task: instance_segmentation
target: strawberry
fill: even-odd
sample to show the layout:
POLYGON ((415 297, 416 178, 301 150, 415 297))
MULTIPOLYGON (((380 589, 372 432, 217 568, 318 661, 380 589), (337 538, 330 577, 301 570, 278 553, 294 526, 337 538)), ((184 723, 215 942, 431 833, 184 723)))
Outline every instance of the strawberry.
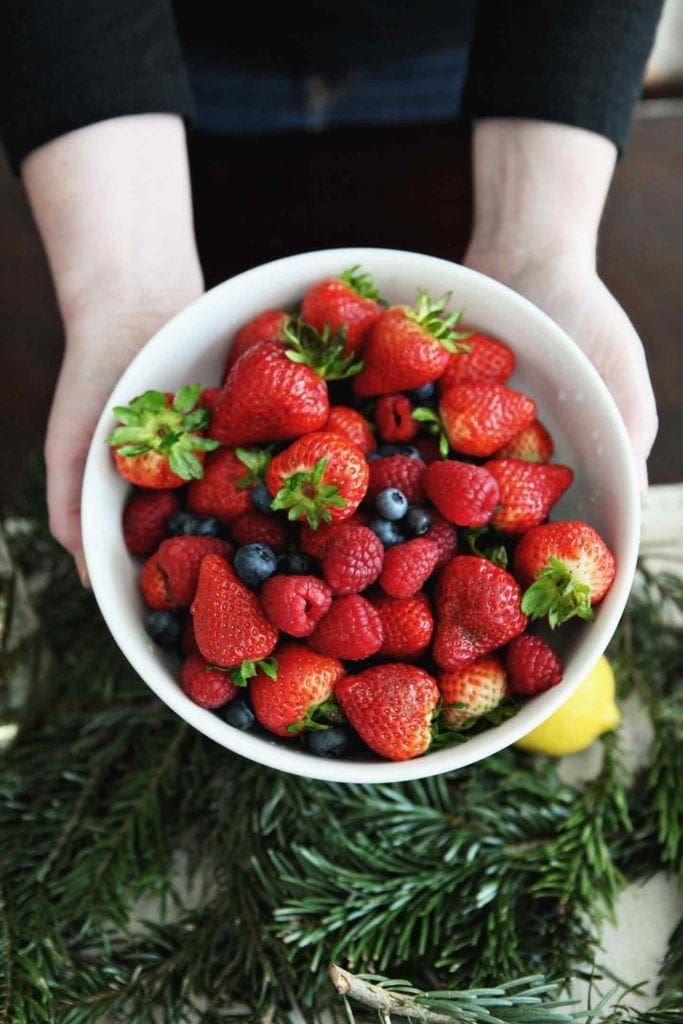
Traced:
POLYGON ((306 576, 274 575, 265 581, 260 592, 261 600, 268 619, 276 628, 292 636, 299 638, 309 636, 318 622, 330 609, 332 598, 332 592, 328 584, 314 576, 306 576))
POLYGON ((322 333, 326 323, 333 332, 343 329, 345 333, 345 350, 347 354, 358 350, 362 344, 368 331, 381 314, 383 304, 370 274, 355 274, 359 267, 355 266, 343 272, 338 278, 327 278, 315 284, 306 293, 301 304, 301 318, 322 333))
POLYGON ((401 454, 396 454, 372 461, 369 465, 369 480, 367 494, 367 501, 373 503, 380 492, 388 488, 396 488, 404 494, 410 504, 420 505, 425 501, 425 494, 423 484, 423 475, 426 467, 422 460, 401 454))
POLYGON ((361 364, 353 361, 353 355, 346 357, 343 352, 344 340, 337 335, 331 336, 326 328, 322 335, 306 324, 292 319, 285 326, 285 343, 260 342, 250 348, 235 362, 223 386, 220 398, 211 421, 211 436, 227 446, 265 441, 289 440, 322 428, 329 414, 329 402, 325 381, 342 379, 356 373, 361 364))
POLYGON ((330 432, 339 434, 355 444, 365 454, 375 451, 377 446, 375 439, 365 418, 361 413, 352 408, 344 406, 332 406, 328 418, 322 428, 326 432, 330 432))
POLYGON ((514 573, 526 589, 522 604, 523 611, 533 619, 546 615, 552 628, 574 616, 589 620, 594 617, 592 606, 602 600, 612 583, 616 568, 614 557, 597 531, 583 521, 572 520, 541 524, 530 529, 521 538, 514 555, 514 573))
POLYGON ((439 557, 439 550, 436 544, 425 537, 419 537, 387 549, 384 558, 384 565, 379 578, 379 584, 386 593, 393 597, 409 597, 419 591, 436 567, 439 557))
POLYGON ((457 555, 445 566, 440 575, 436 596, 436 627, 432 655, 439 666, 446 669, 456 669, 501 646, 526 629, 527 617, 521 610, 521 591, 516 581, 510 573, 484 558, 466 555, 457 555))
POLYGON ((357 446, 339 435, 320 431, 312 433, 293 442, 290 446, 273 458, 266 475, 266 483, 274 499, 271 506, 273 510, 286 509, 290 520, 306 520, 314 530, 322 522, 339 522, 348 518, 353 514, 365 495, 369 477, 368 465, 362 452, 357 446))
POLYGON ((195 703, 204 708, 211 709, 219 708, 233 699, 239 693, 239 689, 231 680, 225 671, 215 666, 207 665, 203 657, 198 654, 191 654, 184 663, 180 672, 180 681, 183 692, 195 703))
POLYGON ((275 309, 269 309, 259 314, 237 331, 226 357, 223 378, 225 380, 234 364, 242 354, 257 343, 265 341, 278 343, 285 340, 284 331, 291 317, 286 312, 275 309))
POLYGON ((438 512, 431 510, 432 526, 426 534, 425 538, 435 543, 439 552, 439 557, 436 568, 440 568, 452 559, 457 550, 458 536, 455 527, 441 516, 438 512))
POLYGON ((313 717, 316 711, 332 697, 334 687, 345 671, 338 659, 314 652, 304 644, 288 643, 279 648, 277 659, 277 671, 274 678, 259 670, 252 680, 249 689, 253 710, 259 722, 267 729, 283 738, 291 738, 308 728, 324 728, 313 717))
POLYGON ((472 456, 489 456, 522 429, 530 424, 536 416, 536 407, 533 400, 520 392, 514 391, 501 384, 493 382, 480 382, 454 386, 443 393, 439 405, 439 410, 448 441, 454 450, 472 456))
POLYGON ((497 656, 487 655, 476 659, 465 666, 455 670, 440 673, 437 679, 444 707, 442 714, 442 722, 447 730, 457 730, 466 722, 491 712, 499 706, 508 694, 509 690, 505 669, 497 656))
POLYGON ((324 617, 319 621, 309 639, 310 646, 321 653, 349 660, 361 660, 378 652, 383 642, 383 632, 379 615, 371 603, 365 598, 355 593, 333 599, 330 609, 324 617))
POLYGON ((335 535, 326 549, 322 562, 323 575, 335 595, 359 593, 375 582, 381 572, 384 560, 384 548, 377 535, 366 526, 343 526, 335 535))
POLYGON ((425 753, 430 746, 432 734, 432 722, 439 700, 439 692, 435 680, 423 670, 415 666, 398 663, 377 666, 355 675, 344 676, 335 684, 334 693, 350 723, 369 747, 380 756, 395 761, 407 760, 425 753))
POLYGON ((268 621, 257 595, 238 578, 229 563, 219 555, 209 553, 201 562, 196 593, 191 607, 195 636, 201 655, 212 664, 229 668, 240 666, 243 671, 242 677, 232 676, 234 682, 243 682, 254 661, 267 658, 273 650, 278 640, 278 632, 268 621))
POLYGON ((382 439, 388 442, 406 442, 412 440, 417 434, 419 427, 418 423, 412 416, 413 404, 405 394, 389 394, 381 396, 378 400, 375 411, 375 423, 382 439))
POLYGON ((168 536, 168 519, 181 506, 175 490, 157 490, 146 492, 134 492, 125 505, 123 516, 123 533, 126 546, 131 555, 146 556, 156 550, 163 539, 168 536))
POLYGON ((510 458, 521 459, 532 462, 546 463, 551 460, 554 450, 554 445, 551 435, 543 425, 537 420, 533 420, 531 424, 520 431, 494 453, 494 457, 498 459, 510 458))
POLYGON ((409 597, 396 598, 381 593, 370 598, 380 618, 384 635, 384 641, 379 652, 382 656, 408 659, 418 657, 428 648, 434 630, 434 621, 428 598, 422 591, 409 597))
POLYGON ((226 559, 231 559, 233 552, 232 545, 226 541, 213 537, 185 535, 170 538, 162 542, 156 554, 157 566, 165 580, 168 594, 174 605, 185 608, 192 603, 196 591, 200 565, 205 555, 212 554, 219 555, 226 559))
POLYGON ((167 580, 160 570, 156 552, 144 562, 140 572, 139 582, 145 602, 151 608, 155 610, 177 611, 178 607, 173 601, 169 593, 167 580))
POLYGON ((511 691, 517 695, 530 696, 540 693, 560 683, 563 676, 563 668, 560 658, 544 640, 537 636, 526 633, 512 640, 508 647, 506 657, 506 667, 511 691))
POLYGON ((240 546, 254 543, 265 544, 277 553, 284 551, 287 545, 288 537, 286 524, 277 516, 265 514, 254 509, 250 509, 231 521, 229 529, 232 539, 240 546))
POLYGON ((301 550, 305 553, 317 559, 322 560, 330 543, 339 531, 350 525, 367 525, 370 518, 366 512, 357 511, 351 516, 342 522, 322 523, 314 530, 305 522, 300 525, 299 543, 301 550))
POLYGON ((122 425, 116 427, 106 441, 112 446, 116 468, 123 478, 140 487, 151 489, 167 489, 181 486, 189 480, 202 478, 204 454, 218 447, 218 442, 202 436, 201 431, 209 424, 209 413, 205 408, 197 407, 201 384, 184 386, 174 396, 157 391, 148 391, 132 400, 129 406, 117 406, 113 411, 122 425))
POLYGON ((209 387, 202 390, 200 394, 199 404, 208 411, 210 416, 213 415, 214 410, 218 401, 221 391, 221 389, 217 387, 209 387))
POLYGON ((499 489, 499 504, 490 521, 492 526, 505 533, 520 534, 546 520, 550 510, 573 481, 573 471, 565 465, 529 462, 519 459, 495 459, 487 462, 483 468, 495 478, 499 489))
POLYGON ((428 497, 447 520, 460 526, 471 527, 482 526, 491 520, 499 500, 499 487, 493 475, 484 468, 475 465, 452 460, 434 462, 428 466, 423 478, 425 490, 428 497))
POLYGON ((513 352, 504 344, 498 340, 475 331, 467 337, 467 350, 450 356, 444 371, 438 382, 438 388, 440 393, 455 385, 483 381, 494 381, 502 384, 506 382, 515 370, 516 361, 513 352))
POLYGON ((460 312, 441 317, 450 296, 450 292, 433 302, 425 291, 419 291, 415 307, 393 306, 383 311, 369 332, 363 351, 364 365, 354 382, 354 392, 361 397, 415 389, 436 380, 444 371, 451 353, 458 351, 457 341, 467 336, 454 330, 461 316, 460 312))
POLYGON ((227 448, 211 453, 206 460, 203 479, 192 482, 187 491, 187 508, 199 516, 217 518, 220 522, 228 524, 234 519, 252 509, 251 486, 265 469, 269 461, 269 455, 264 451, 227 448), (257 464, 261 469, 255 473, 251 467, 257 464))

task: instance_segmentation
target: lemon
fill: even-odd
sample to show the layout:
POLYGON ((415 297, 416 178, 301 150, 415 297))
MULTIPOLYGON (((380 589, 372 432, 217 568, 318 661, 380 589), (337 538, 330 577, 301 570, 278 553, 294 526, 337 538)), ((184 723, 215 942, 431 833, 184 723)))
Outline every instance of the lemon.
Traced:
POLYGON ((617 727, 622 716, 615 702, 615 678, 609 662, 603 655, 591 671, 568 700, 542 724, 520 739, 515 745, 525 750, 557 757, 575 753, 588 747, 598 736, 617 727))

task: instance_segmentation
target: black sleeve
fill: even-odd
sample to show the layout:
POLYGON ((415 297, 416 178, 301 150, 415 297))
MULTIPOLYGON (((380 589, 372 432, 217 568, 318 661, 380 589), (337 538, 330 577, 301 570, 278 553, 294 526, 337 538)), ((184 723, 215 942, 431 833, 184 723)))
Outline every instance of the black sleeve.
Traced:
POLYGON ((48 140, 88 124, 113 117, 146 112, 175 112, 187 118, 192 116, 192 100, 181 55, 170 0, 9 0, 4 10, 3 79, 0 129, 11 163, 16 171, 25 155, 48 140))
POLYGON ((468 80, 465 91, 464 112, 470 118, 505 117, 529 118, 569 124, 592 130, 613 140, 621 154, 629 131, 634 107, 639 97, 645 64, 650 51, 663 0, 479 0, 468 80))

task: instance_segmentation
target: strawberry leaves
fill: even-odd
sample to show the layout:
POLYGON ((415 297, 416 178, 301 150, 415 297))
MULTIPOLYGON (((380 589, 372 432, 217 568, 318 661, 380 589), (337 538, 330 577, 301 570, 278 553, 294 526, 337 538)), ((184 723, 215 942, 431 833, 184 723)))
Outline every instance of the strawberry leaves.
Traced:
POLYGON ((446 293, 438 299, 432 300, 427 292, 422 289, 418 289, 418 296, 414 307, 406 307, 406 316, 439 342, 444 349, 453 354, 469 351, 469 345, 457 344, 470 337, 472 332, 468 331, 462 332, 454 330, 464 314, 462 310, 451 313, 444 317, 442 314, 451 297, 451 292, 446 293))
POLYGON ((343 326, 333 333, 327 323, 321 332, 299 318, 292 318, 283 329, 287 346, 285 354, 293 362, 309 366, 318 376, 327 381, 346 379, 359 373, 363 366, 362 360, 356 360, 354 352, 344 355, 346 340, 346 328, 343 326))
POLYGON ((348 502, 341 496, 338 486, 324 483, 324 476, 329 460, 328 456, 324 456, 315 463, 313 470, 297 472, 286 478, 282 487, 277 493, 271 505, 272 510, 287 510, 288 518, 293 521, 305 518, 312 529, 317 529, 321 522, 330 523, 332 519, 329 508, 345 508, 348 502))
POLYGON ((568 567, 560 560, 551 556, 546 567, 539 572, 535 581, 524 593, 521 604, 521 610, 533 620, 547 615, 549 624, 552 629, 575 616, 588 621, 595 617, 591 604, 591 587, 575 578, 568 567))

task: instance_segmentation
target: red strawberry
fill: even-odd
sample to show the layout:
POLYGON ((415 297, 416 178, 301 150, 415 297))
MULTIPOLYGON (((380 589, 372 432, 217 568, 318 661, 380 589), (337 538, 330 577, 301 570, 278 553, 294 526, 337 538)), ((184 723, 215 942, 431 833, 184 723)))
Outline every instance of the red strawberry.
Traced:
POLYGON ((180 681, 183 692, 195 703, 204 708, 211 709, 219 708, 229 702, 239 693, 239 689, 231 680, 228 674, 222 669, 206 664, 205 660, 200 654, 191 654, 184 663, 180 672, 180 681))
POLYGON ((195 384, 180 389, 174 396, 157 391, 149 391, 131 401, 130 405, 116 407, 113 411, 122 425, 116 427, 106 441, 112 445, 116 468, 122 477, 137 486, 149 489, 167 489, 181 486, 189 480, 202 478, 202 463, 206 452, 218 447, 217 442, 202 436, 202 430, 210 423, 208 410, 197 406, 201 385, 195 384))
POLYGON ((406 598, 394 598, 385 594, 379 594, 371 599, 381 621, 384 635, 384 641, 379 654, 385 657, 410 658, 419 657, 428 647, 434 630, 434 621, 428 598, 422 591, 406 598))
POLYGON ((184 535, 170 538, 162 542, 156 555, 157 565, 166 582, 167 591, 173 603, 180 607, 188 607, 192 602, 196 592, 200 566, 203 558, 209 554, 219 555, 226 559, 232 558, 233 546, 226 541, 213 537, 184 535))
POLYGON ((271 623, 281 631, 298 638, 309 636, 320 619, 328 612, 331 605, 332 595, 330 587, 323 581, 314 576, 301 576, 275 575, 265 581, 260 592, 261 601, 267 616, 271 623))
POLYGON ((364 365, 354 382, 354 392, 361 397, 415 389, 440 377, 448 362, 450 353, 457 351, 457 340, 465 336, 454 329, 462 314, 453 313, 443 318, 441 314, 450 298, 450 292, 434 302, 424 291, 419 291, 415 307, 393 306, 383 311, 369 332, 363 351, 364 365))
POLYGON ((511 458, 521 459, 531 462, 548 463, 552 457, 554 450, 554 445, 551 435, 543 425, 537 420, 533 420, 531 424, 520 431, 493 454, 496 459, 511 458))
POLYGON ((259 670, 252 680, 249 689, 253 710, 259 722, 270 731, 284 738, 291 738, 307 728, 317 727, 313 715, 318 708, 332 697, 334 686, 344 673, 343 665, 335 658, 316 653, 303 644, 288 643, 281 647, 277 654, 277 672, 274 679, 259 670))
POLYGON ((413 404, 407 396, 403 394, 381 395, 377 403, 375 411, 375 422, 382 439, 388 442, 406 442, 412 440, 417 434, 419 427, 418 423, 412 416, 413 404))
POLYGON ((215 387, 210 387, 208 388, 204 388, 201 392, 199 401, 201 406, 208 410, 209 414, 212 415, 218 401, 222 389, 215 387))
POLYGON ((510 641, 506 656, 506 667, 511 691, 517 695, 531 696, 544 691, 560 683, 563 676, 563 667, 559 657, 546 642, 539 637, 526 633, 510 641))
POLYGON ((549 624, 553 627, 576 615, 584 619, 593 619, 592 606, 602 600, 612 583, 616 569, 614 557, 599 534, 585 522, 573 520, 548 523, 533 527, 524 534, 516 549, 514 559, 514 573, 526 589, 522 604, 523 610, 533 619, 548 615, 549 624))
POLYGON ((439 410, 449 443, 455 451, 474 456, 490 456, 503 444, 535 419, 536 407, 533 400, 520 392, 514 391, 501 384, 493 382, 481 382, 453 386, 441 396, 439 410))
POLYGON ((202 560, 195 598, 191 607, 196 641, 202 655, 209 663, 225 667, 239 666, 245 661, 252 662, 269 657, 277 642, 278 633, 268 620, 256 594, 237 577, 229 563, 218 555, 210 554, 202 560))
POLYGON ((505 670, 498 656, 486 655, 475 660, 460 669, 440 673, 437 679, 444 706, 442 721, 447 730, 457 730, 463 724, 473 718, 488 714, 499 706, 508 694, 508 683, 505 670))
POLYGON ((436 544, 425 537, 419 537, 387 549, 384 558, 384 565, 378 582, 386 593, 393 597, 409 597, 418 592, 435 569, 439 559, 439 550, 436 544))
POLYGON ((436 568, 440 568, 452 559, 457 550, 458 542, 457 532, 454 526, 442 517, 439 513, 431 510, 432 525, 425 538, 434 542, 439 550, 439 558, 436 568))
POLYGON ((181 506, 176 493, 172 490, 157 490, 146 492, 134 492, 126 503, 123 515, 123 533, 126 546, 132 555, 145 556, 156 550, 163 539, 168 536, 168 521, 172 514, 181 506))
POLYGON ((443 373, 438 382, 438 386, 440 394, 454 385, 484 381, 493 381, 504 384, 515 370, 516 361, 513 352, 502 342, 481 333, 472 333, 467 338, 466 343, 467 349, 450 357, 443 373))
POLYGON ((322 562, 323 575, 335 595, 359 593, 375 582, 381 572, 384 559, 384 548, 377 535, 366 526, 345 526, 337 532, 327 547, 322 562))
POLYGON ((312 286, 305 294, 301 308, 301 318, 321 332, 327 323, 333 332, 344 327, 346 340, 345 351, 349 353, 357 350, 361 345, 368 331, 378 318, 382 310, 380 297, 370 274, 355 274, 359 267, 355 266, 341 273, 339 278, 327 278, 312 286))
POLYGON ((332 406, 328 418, 322 429, 326 432, 330 432, 339 434, 357 445, 363 453, 367 454, 376 450, 376 441, 364 416, 356 410, 345 406, 332 406))
POLYGON ((453 460, 445 460, 432 463, 427 469, 423 477, 425 490, 428 497, 447 520, 458 525, 468 527, 478 527, 488 523, 495 511, 499 498, 499 489, 496 481, 486 468, 453 460))
POLYGON ((265 341, 274 342, 281 342, 285 340, 284 331, 291 317, 287 313, 276 309, 269 309, 258 315, 238 330, 226 358, 223 378, 224 381, 233 365, 242 354, 259 342, 265 341))
POLYGON ((349 660, 361 660, 378 652, 383 642, 383 632, 379 615, 371 603, 365 598, 355 593, 333 599, 330 609, 317 625, 309 640, 310 646, 321 653, 349 660))
POLYGON ((258 464, 260 471, 264 473, 270 457, 266 452, 258 450, 240 450, 224 449, 211 453, 206 460, 203 479, 195 481, 188 487, 187 498, 187 509, 202 517, 214 517, 223 523, 229 524, 232 520, 253 508, 251 497, 251 486, 258 478, 259 473, 250 467, 258 464))
POLYGON ((291 520, 306 520, 314 530, 321 522, 338 522, 350 518, 366 494, 369 476, 368 465, 362 452, 356 445, 337 434, 322 432, 316 432, 299 439, 273 458, 266 475, 266 482, 273 497, 272 509, 286 509, 291 520))
POLYGON ((573 481, 573 473, 569 466, 529 462, 519 459, 495 459, 487 462, 484 467, 495 479, 499 488, 499 504, 491 519, 491 525, 505 533, 522 533, 546 519, 550 510, 573 481))
POLYGON ((255 543, 265 544, 277 553, 285 550, 288 539, 286 524, 277 516, 267 514, 251 509, 230 522, 230 535, 239 546, 255 543))
POLYGON ((369 747, 380 756, 395 761, 407 760, 425 753, 430 746, 432 734, 431 723, 440 698, 436 681, 421 669, 414 666, 399 663, 376 666, 354 676, 344 676, 335 685, 335 695, 350 723, 369 747))
POLYGON ((302 551, 317 559, 322 560, 330 543, 339 531, 350 525, 367 525, 370 518, 366 512, 358 511, 342 522, 322 523, 314 530, 304 522, 300 527, 299 543, 302 551))
POLYGON ((425 494, 422 481, 425 468, 425 464, 421 459, 413 458, 407 455, 397 454, 372 461, 369 465, 369 480, 367 494, 367 501, 373 503, 381 491, 387 488, 397 488, 404 494, 410 504, 418 505, 424 502, 425 494))
POLYGON ((144 599, 147 605, 155 610, 177 611, 178 607, 171 598, 168 589, 168 583, 166 577, 162 574, 158 564, 157 554, 155 553, 146 560, 141 569, 139 580, 144 599))
POLYGON ((455 557, 442 570, 436 594, 436 626, 432 657, 444 669, 456 669, 501 646, 526 629, 527 617, 521 610, 521 591, 516 581, 508 572, 484 558, 464 555, 455 557))

